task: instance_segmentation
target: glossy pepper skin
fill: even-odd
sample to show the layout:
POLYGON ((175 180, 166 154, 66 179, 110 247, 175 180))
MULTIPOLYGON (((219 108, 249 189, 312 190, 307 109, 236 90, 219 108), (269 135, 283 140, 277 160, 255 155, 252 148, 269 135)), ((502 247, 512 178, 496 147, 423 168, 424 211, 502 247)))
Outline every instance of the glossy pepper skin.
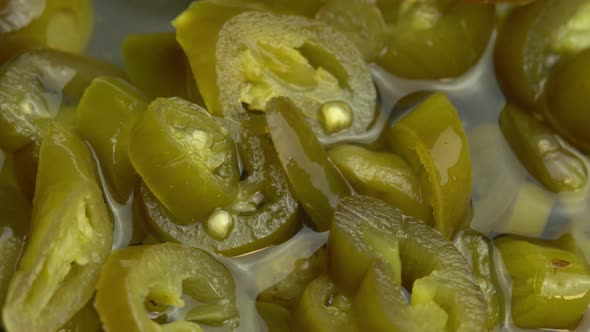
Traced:
POLYGON ((309 215, 316 228, 321 231, 329 229, 331 219, 335 208, 339 200, 351 194, 350 188, 340 173, 329 160, 326 152, 321 144, 315 137, 313 132, 296 105, 287 98, 281 97, 271 100, 267 105, 266 119, 273 143, 284 170, 288 177, 295 196, 309 215))
POLYGON ((49 121, 57 117, 60 112, 60 106, 66 102, 76 102, 94 78, 101 75, 122 76, 122 72, 112 65, 99 60, 71 54, 47 50, 39 50, 25 53, 11 60, 0 69, 0 147, 10 152, 14 152, 32 143, 39 144, 49 121))
POLYGON ((1 314, 8 331, 47 331, 54 330, 66 323, 75 313, 85 305, 92 296, 101 267, 111 250, 113 229, 97 178, 96 165, 88 147, 75 134, 55 124, 50 125, 41 147, 35 195, 33 204, 31 232, 16 272, 11 281, 5 306, 1 314))
POLYGON ((247 112, 265 112, 265 105, 272 97, 283 96, 291 98, 302 110, 317 136, 323 139, 334 139, 362 134, 367 130, 375 116, 376 93, 365 63, 356 47, 343 35, 321 22, 302 17, 272 14, 255 2, 247 5, 233 2, 205 1, 193 5, 176 19, 177 37, 188 57, 200 90, 210 112, 234 119, 243 118, 247 112))
MULTIPOLYGON (((31 213, 31 204, 20 187, 17 180, 14 165, 13 157, 9 155, 3 158, 0 174, 0 310, 4 305, 9 283, 16 269, 19 257, 25 242, 25 238, 28 232, 29 228, 31 213)), ((4 325, 0 319, 0 326, 4 325)))
POLYGON ((91 0, 36 0, 30 1, 6 0, 2 5, 2 12, 0 16, 0 63, 25 50, 36 48, 49 48, 71 53, 82 53, 85 49, 91 34, 94 20, 91 0))
MULTIPOLYGON (((588 43, 577 39, 575 25, 567 26, 580 15, 579 19, 584 20, 583 15, 587 15, 588 5, 584 0, 561 1, 557 0, 537 0, 525 6, 518 6, 511 10, 499 30, 494 52, 494 61, 497 80, 508 100, 527 110, 537 111, 542 108, 539 104, 549 74, 557 59, 578 52, 580 47, 588 47, 588 43)), ((584 30, 580 30, 579 36, 584 36, 584 30)))
POLYGON ((505 299, 497 279, 496 272, 495 263, 493 259, 493 249, 491 240, 476 231, 468 230, 458 234, 454 241, 456 247, 466 258, 473 270, 486 301, 488 317, 487 325, 488 331, 493 331, 504 321, 505 299))
POLYGON ((126 248, 113 252, 105 264, 98 283, 95 305, 105 328, 110 331, 124 331, 129 332, 138 331, 202 331, 201 325, 222 327, 221 331, 232 331, 240 324, 235 301, 235 285, 231 274, 223 265, 201 250, 170 243, 161 244, 136 246, 126 248), (167 307, 185 308, 187 312, 183 320, 175 320, 171 323, 163 324, 169 319, 174 319, 167 307))
POLYGON ((218 207, 226 206, 237 196, 238 166, 234 142, 229 133, 217 120, 199 106, 178 98, 159 98, 151 103, 132 129, 128 145, 129 158, 136 171, 154 194, 176 217, 180 224, 191 224, 211 214, 218 207))
POLYGON ((126 37, 122 44, 121 49, 125 70, 131 82, 151 98, 164 97, 179 97, 201 105, 205 105, 199 93, 187 58, 177 41, 174 33, 153 33, 151 34, 131 35, 126 37))
POLYGON ((546 106, 544 114, 549 123, 557 132, 574 145, 586 153, 590 153, 590 134, 588 130, 590 126, 590 104, 587 98, 590 87, 588 80, 588 75, 590 75, 590 48, 577 54, 570 59, 566 59, 556 66, 549 77, 545 92, 546 100, 546 106))
POLYGON ((434 225, 445 237, 450 238, 456 231, 462 227, 462 220, 471 199, 472 182, 470 153, 468 147, 468 143, 460 120, 454 107, 445 95, 439 93, 433 95, 420 104, 392 126, 391 131, 391 143, 393 151, 404 158, 413 168, 418 175, 422 190, 425 199, 433 208, 434 225))
POLYGON ((341 201, 335 213, 328 242, 330 275, 336 286, 345 292, 353 293, 352 310, 360 328, 375 331, 438 331, 445 328, 449 331, 485 331, 487 320, 486 304, 482 292, 468 263, 452 244, 429 226, 417 220, 403 217, 399 210, 375 198, 357 195, 348 197, 341 201), (412 291, 411 306, 401 295, 401 285, 412 291))
POLYGON ((538 240, 514 236, 506 236, 493 240, 502 255, 503 262, 512 280, 512 297, 511 304, 512 318, 516 326, 523 328, 574 329, 588 307, 590 300, 590 271, 582 253, 578 251, 575 242, 571 237, 566 236, 554 241, 538 240))
POLYGON ((329 150, 328 154, 330 159, 358 193, 363 195, 367 195, 381 199, 400 209, 405 214, 426 221, 432 218, 432 210, 423 199, 420 184, 415 173, 408 163, 400 157, 392 153, 372 151, 364 147, 352 145, 337 145, 329 150))
POLYGON ((293 196, 279 161, 270 141, 267 137, 257 135, 246 128, 239 126, 229 129, 237 144, 243 167, 243 178, 240 182, 236 199, 226 206, 219 206, 216 215, 208 216, 199 222, 188 226, 178 225, 174 217, 155 197, 144 184, 140 187, 141 197, 148 223, 156 235, 160 238, 211 251, 228 256, 233 256, 250 252, 287 240, 301 227, 299 216, 299 205, 293 196))
POLYGON ((87 89, 81 99, 77 109, 78 125, 78 131, 83 138, 89 142, 97 155, 109 186, 110 190, 115 198, 120 203, 126 203, 138 178, 128 156, 128 147, 131 130, 148 106, 148 100, 142 93, 125 81, 118 78, 105 76, 95 79, 87 89))
POLYGON ((500 126, 505 137, 513 151, 527 170, 549 190, 556 192, 581 190, 588 184, 588 171, 587 166, 583 159, 562 143, 551 129, 531 115, 512 105, 506 105, 500 116, 500 126))

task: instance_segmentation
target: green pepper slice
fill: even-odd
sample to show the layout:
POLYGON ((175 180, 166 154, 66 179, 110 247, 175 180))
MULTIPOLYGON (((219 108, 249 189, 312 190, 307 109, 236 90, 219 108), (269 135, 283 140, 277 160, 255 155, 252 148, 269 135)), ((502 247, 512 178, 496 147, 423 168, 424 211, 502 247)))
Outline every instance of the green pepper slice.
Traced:
POLYGON ((6 64, 0 70, 0 147, 10 152, 14 152, 33 142, 39 144, 48 122, 58 115, 61 103, 75 102, 94 78, 100 75, 122 76, 121 72, 110 64, 94 59, 54 51, 44 50, 25 53, 6 64))
POLYGON ((129 160, 128 149, 131 129, 147 107, 148 103, 146 98, 138 91, 122 79, 111 77, 99 77, 87 88, 78 105, 78 130, 81 136, 90 143, 97 155, 112 193, 116 200, 121 203, 125 203, 129 198, 136 180, 135 172, 129 160))
POLYGON ((354 320, 352 313, 351 299, 336 288, 328 276, 324 274, 315 279, 306 287, 294 313, 294 331, 324 332, 335 331, 352 332, 359 331, 354 320))
POLYGON ((131 82, 152 98, 163 97, 178 97, 195 102, 200 105, 205 105, 196 86, 188 60, 177 41, 174 33, 155 33, 153 34, 129 35, 123 42, 121 48, 125 68, 131 82))
POLYGON ((136 171, 154 194, 175 216, 180 224, 191 224, 212 214, 216 208, 225 206, 237 196, 238 166, 234 142, 225 128, 205 110, 195 105, 176 97, 174 98, 159 98, 152 102, 133 128, 128 143, 129 158, 136 171))
POLYGON ((375 5, 380 9, 387 26, 384 49, 376 59, 377 63, 396 75, 411 79, 439 79, 456 77, 460 76, 476 64, 484 52, 495 26, 495 8, 492 4, 470 3, 459 0, 444 0, 424 1, 404 0, 400 1, 378 0, 375 5))
POLYGON ((113 233, 113 229, 96 176, 96 164, 88 148, 77 136, 55 124, 51 124, 41 146, 39 161, 39 167, 32 215, 31 232, 16 272, 11 281, 5 306, 2 313, 4 323, 9 331, 52 331, 63 325, 80 309, 86 304, 92 295, 102 265, 110 252, 113 233))
POLYGON ((215 212, 199 222, 189 225, 180 225, 174 216, 150 191, 145 184, 141 186, 139 198, 143 200, 145 215, 150 226, 159 238, 184 244, 193 247, 201 248, 228 256, 240 255, 288 240, 301 226, 299 215, 299 206, 289 188, 288 183, 271 143, 266 137, 255 135, 246 128, 239 127, 230 129, 236 141, 243 168, 242 181, 239 182, 238 193, 234 200, 225 206, 218 206, 215 212))
POLYGON ((584 0, 561 1, 557 0, 537 0, 525 6, 517 6, 510 12, 499 30, 495 48, 494 57, 496 76, 504 93, 509 101, 517 104, 527 110, 538 110, 538 104, 544 88, 547 77, 556 61, 561 57, 576 53, 590 46, 590 41, 585 37, 590 29, 587 18, 590 14, 590 5, 584 0))
MULTIPOLYGON (((561 135, 574 145, 582 150, 586 153, 590 153, 590 134, 587 129, 590 127, 590 112, 588 112, 589 104, 586 97, 589 90, 587 83, 587 78, 590 73, 590 49, 581 52, 570 59, 564 60, 555 67, 550 76, 545 91, 547 104, 544 113, 549 123, 561 135)), ((590 8, 588 11, 588 17, 590 17, 590 8)))
POLYGON ((284 307, 280 305, 268 302, 256 301, 256 309, 261 318, 265 321, 268 332, 287 332, 292 330, 292 316, 290 311, 284 307))
POLYGON ((588 169, 583 159, 561 143, 552 130, 537 120, 531 115, 524 112, 512 105, 508 104, 503 109, 500 116, 500 126, 505 137, 513 151, 528 171, 548 189, 555 192, 582 190, 588 182, 588 169))
POLYGON ((113 252, 103 267, 97 288, 95 306, 106 329, 110 331, 124 331, 129 332, 138 331, 202 331, 200 325, 217 326, 223 331, 231 331, 239 325, 239 318, 235 301, 235 285, 231 274, 225 267, 203 251, 177 244, 166 243, 153 245, 134 246, 113 252), (182 311, 175 314, 172 307, 182 311))
POLYGON ((414 171, 406 161, 393 153, 372 151, 363 147, 351 145, 339 145, 330 149, 328 153, 331 160, 347 179, 357 193, 382 199, 400 209, 405 214, 428 222, 432 217, 432 211, 423 199, 419 181, 414 171))
POLYGON ((461 121, 455 109, 447 97, 443 94, 437 93, 427 99, 393 125, 391 129, 392 150, 406 159, 418 174, 424 196, 433 209, 435 226, 445 237, 450 238, 460 227, 471 198, 472 183, 470 155, 466 138, 461 121))
POLYGON ((487 304, 488 323, 487 324, 488 331, 494 331, 504 321, 505 299, 497 279, 494 265, 492 243, 486 236, 474 231, 466 231, 456 237, 454 242, 456 247, 468 261, 474 272, 487 304))
MULTIPOLYGON (((28 232, 31 214, 31 204, 21 189, 17 181, 14 164, 13 157, 9 155, 4 158, 1 168, 0 177, 0 310, 4 305, 9 283, 16 269, 18 260, 25 242, 25 238, 28 232)), ((3 325, 0 318, 0 326, 3 325)))
POLYGON ((34 48, 49 48, 74 53, 83 53, 90 38, 94 22, 93 18, 92 1, 88 0, 36 0, 30 1, 6 0, 0 6, 0 44, 2 48, 0 52, 0 63, 24 50, 34 48))
POLYGON ((375 116, 376 92, 369 73, 359 51, 346 37, 319 21, 296 16, 282 16, 258 11, 242 12, 254 9, 252 4, 248 6, 231 5, 217 1, 204 1, 195 3, 175 20, 174 24, 177 29, 177 37, 188 57, 200 90, 210 112, 236 119, 242 118, 247 111, 265 111, 265 103, 275 96, 285 96, 291 98, 302 110, 317 136, 321 138, 347 137, 364 133, 369 127, 375 116))
POLYGON ((315 137, 311 128, 305 120, 303 115, 296 105, 285 97, 278 97, 271 100, 267 105, 266 119, 272 140, 284 170, 288 177, 295 196, 309 215, 316 228, 321 231, 329 229, 330 224, 335 207, 340 199, 351 194, 350 188, 338 170, 331 164, 323 147, 315 137))
POLYGON ((91 301, 87 304, 79 311, 63 326, 59 330, 59 332, 102 332, 102 324, 98 315, 92 304, 93 301, 91 301))
POLYGON ((482 292, 468 263, 451 242, 447 240, 431 227, 417 220, 405 217, 398 210, 375 198, 356 195, 343 199, 336 210, 328 242, 330 275, 335 284, 343 290, 354 294, 352 308, 360 327, 373 331, 438 331, 443 328, 449 331, 485 331, 487 322, 487 308, 482 292), (401 285, 412 290, 411 305, 401 295, 401 285))
POLYGON ((575 328, 586 310, 590 301, 590 270, 581 253, 577 249, 572 237, 566 236, 554 241, 536 240, 514 236, 504 236, 493 241, 501 253, 504 264, 512 281, 512 296, 511 305, 512 319, 518 327, 534 329, 538 328, 571 329, 575 328))

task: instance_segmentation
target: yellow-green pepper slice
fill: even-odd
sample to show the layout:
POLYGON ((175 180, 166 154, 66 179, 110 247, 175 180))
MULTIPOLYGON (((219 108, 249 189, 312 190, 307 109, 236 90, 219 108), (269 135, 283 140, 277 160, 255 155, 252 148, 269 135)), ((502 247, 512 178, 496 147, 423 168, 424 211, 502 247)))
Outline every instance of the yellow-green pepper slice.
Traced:
POLYGON ((92 296, 102 265, 111 251, 113 229, 96 176, 96 165, 88 147, 74 134, 53 123, 49 128, 41 146, 35 195, 33 205, 31 232, 16 272, 11 281, 5 306, 2 313, 3 321, 9 331, 52 331, 63 325, 79 310, 85 305, 92 296))
POLYGON ((483 235, 477 232, 468 230, 457 236, 454 242, 457 248, 467 260, 472 268, 486 301, 488 318, 487 325, 488 331, 494 331, 504 321, 505 299, 497 279, 495 265, 493 259, 493 250, 491 241, 483 235))
POLYGON ((205 105, 199 93, 187 58, 177 41, 174 33, 152 33, 154 34, 131 35, 126 37, 122 44, 121 49, 126 72, 131 82, 152 98, 163 97, 178 97, 195 102, 200 105, 205 105))
POLYGON ((343 199, 336 210, 328 242, 330 275, 337 287, 354 294, 352 309, 360 328, 372 331, 439 331, 443 329, 450 331, 486 331, 487 309, 484 297, 469 264, 452 244, 431 227, 417 220, 404 217, 399 210, 375 198, 357 195, 343 199), (401 294, 402 285, 412 293, 410 306, 401 294))
POLYGON ((406 161, 393 153, 372 151, 364 147, 352 145, 339 145, 330 149, 328 153, 331 160, 358 193, 379 198, 400 209, 405 214, 428 222, 432 217, 432 210, 423 199, 419 181, 414 171, 406 161))
POLYGON ((145 185, 141 185, 139 198, 143 200, 144 211, 149 224, 159 238, 219 253, 228 256, 233 256, 246 253, 285 241, 293 235, 301 226, 299 215, 299 206, 289 188, 288 181, 281 167, 271 143, 268 138, 251 133, 247 128, 231 129, 236 141, 243 168, 243 180, 239 182, 238 194, 232 202, 225 206, 218 206, 217 210, 199 222, 191 225, 179 225, 174 216, 158 200, 145 185))
POLYGON ((34 48, 49 48, 74 53, 82 53, 86 47, 91 35, 94 21, 91 0, 35 0, 31 1, 7 0, 0 3, 0 64, 23 50, 34 48))
POLYGON ((284 170, 288 177, 295 196, 309 215, 315 227, 321 231, 329 229, 335 207, 340 199, 351 194, 350 188, 338 170, 331 164, 323 147, 315 137, 313 131, 296 105, 287 98, 283 97, 278 97, 271 100, 267 105, 266 119, 272 140, 284 170))
POLYGON ((235 144, 229 133, 219 122, 203 109, 196 105, 175 97, 176 98, 159 98, 152 102, 133 128, 128 143, 129 158, 136 171, 154 194, 176 217, 179 224, 192 224, 212 214, 216 208, 229 204, 236 197, 238 190, 237 185, 239 176, 235 144))
POLYGON ((91 301, 87 304, 79 311, 63 326, 57 331, 62 332, 101 332, 103 331, 101 322, 97 312, 96 311, 93 306, 93 301, 91 301))
POLYGON ((558 329, 574 329, 587 309, 590 301, 590 271, 582 253, 577 250, 576 245, 571 237, 566 236, 554 241, 535 240, 516 236, 504 236, 493 241, 502 255, 503 262, 512 280, 512 296, 511 305, 512 319, 517 327, 535 329, 539 328, 558 329))
POLYGON ((549 190, 556 192, 581 190, 588 184, 588 172, 586 164, 581 157, 577 155, 566 146, 561 143, 556 135, 552 130, 529 114, 512 105, 507 104, 500 115, 500 126, 505 137, 513 151, 527 170, 549 190))
POLYGON ((384 0, 377 0, 376 5, 380 10, 387 26, 385 41, 385 47, 376 59, 377 63, 396 75, 412 79, 440 79, 460 76, 477 63, 486 48, 495 24, 495 10, 493 4, 471 3, 460 0, 429 0, 425 1, 405 0, 398 1, 384 0))
POLYGON ((33 142, 39 144, 48 122, 57 116, 61 105, 70 102, 76 102, 93 79, 100 75, 123 76, 119 69, 110 64, 95 59, 54 51, 44 50, 24 53, 3 66, 0 70, 0 147, 8 151, 14 152, 33 142))
POLYGON ((290 311, 286 308, 278 304, 273 303, 269 302, 256 301, 256 308, 257 312, 264 321, 266 325, 268 332, 288 332, 292 330, 292 315, 290 311))
POLYGON ((128 155, 128 146, 131 130, 147 107, 148 103, 146 97, 129 84, 121 79, 113 77, 99 77, 87 88, 78 105, 78 130, 83 138, 88 141, 93 148, 100 162, 110 189, 115 199, 121 203, 127 202, 137 179, 128 155))
MULTIPOLYGON (((555 66, 548 80, 545 91, 546 99, 545 116, 549 123, 561 135, 574 145, 586 153, 590 153, 590 134, 588 130, 590 127, 590 112, 587 111, 590 105, 586 97, 589 91, 587 83, 587 79, 590 74, 590 49, 586 49, 569 59, 565 60, 555 66)), ((590 22, 590 6, 587 15, 590 22)), ((588 28, 590 32, 590 23, 588 28)))
POLYGON ((393 125, 391 129, 391 139, 393 151, 405 158, 417 173, 425 199, 432 206, 434 215, 434 225, 443 235, 449 238, 462 226, 462 220, 471 199, 472 182, 471 173, 471 163, 467 140, 459 117, 455 109, 447 97, 443 94, 438 93, 433 95, 423 102, 393 125))
POLYGON ((109 331, 139 332, 144 331, 183 331, 202 332, 201 325, 216 326, 222 331, 231 331, 239 325, 239 318, 235 301, 235 285, 231 274, 223 265, 201 250, 171 243, 129 247, 113 252, 103 267, 98 284, 95 305, 105 328, 109 331))
MULTIPOLYGON (((4 158, 1 168, 0 175, 0 311, 4 304, 9 283, 16 269, 18 260, 25 242, 25 238, 28 232, 29 228, 31 213, 31 204, 21 189, 17 182, 13 158, 9 155, 4 158)), ((0 326, 3 326, 2 321, 0 318, 0 326)))
POLYGON ((204 1, 195 3, 175 20, 178 40, 187 54, 200 90, 210 112, 235 119, 243 117, 247 111, 264 111, 266 102, 277 96, 288 96, 300 107, 317 135, 321 138, 354 136, 365 132, 375 117, 376 92, 369 73, 360 53, 352 42, 343 35, 321 22, 297 16, 283 16, 257 11, 243 12, 252 8, 253 4, 246 6, 231 5, 217 1, 204 1))
POLYGON ((505 19, 499 30, 494 53, 494 60, 496 75, 498 81, 509 101, 517 104, 527 110, 538 110, 538 105, 548 76, 553 66, 560 57, 566 57, 590 46, 590 40, 586 37, 590 28, 588 21, 590 14, 590 4, 584 0, 563 1, 559 0, 536 0, 525 6, 515 6, 505 19))

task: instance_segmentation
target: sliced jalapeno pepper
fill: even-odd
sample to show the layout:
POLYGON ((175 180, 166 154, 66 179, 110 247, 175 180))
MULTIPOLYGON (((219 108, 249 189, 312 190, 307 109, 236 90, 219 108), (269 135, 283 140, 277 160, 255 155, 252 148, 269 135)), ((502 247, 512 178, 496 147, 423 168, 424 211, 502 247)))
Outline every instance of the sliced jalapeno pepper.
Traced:
POLYGON ((225 267, 203 251, 177 244, 165 243, 161 244, 129 247, 112 253, 103 268, 98 284, 95 305, 105 328, 110 331, 202 331, 200 325, 219 326, 224 331, 231 331, 239 325, 239 318, 235 301, 235 285, 231 274, 225 267))
POLYGON ((95 162, 87 146, 76 135, 54 124, 49 126, 41 147, 39 161, 39 168, 32 215, 31 232, 16 272, 11 281, 5 306, 2 313, 4 323, 9 331, 52 331, 63 325, 80 309, 86 304, 92 295, 102 265, 110 252, 113 233, 113 229, 96 176, 95 162))
POLYGON ((216 208, 225 206, 237 196, 238 166, 234 142, 225 128, 214 118, 202 108, 178 98, 160 98, 152 102, 132 130, 128 145, 129 158, 136 171, 154 194, 176 217, 179 224, 191 224, 212 214, 216 208))
POLYGON ((12 152, 16 151, 33 142, 39 144, 48 122, 57 116, 61 104, 78 100, 84 90, 96 76, 103 75, 122 76, 121 72, 111 65, 99 60, 54 51, 44 50, 25 53, 6 64, 0 70, 0 147, 12 152))
POLYGON ((326 152, 320 143, 315 137, 311 128, 305 120, 301 112, 295 104, 285 97, 278 97, 271 100, 267 105, 266 119, 274 145, 284 170, 288 177, 295 196, 309 215, 317 230, 328 230, 334 209, 340 199, 351 194, 350 188, 340 173, 329 161, 326 152))
POLYGON ((512 280, 512 298, 511 303, 512 319, 518 327, 535 329, 540 328, 571 329, 575 328, 586 310, 590 301, 590 271, 582 254, 578 251, 575 243, 571 237, 565 236, 555 241, 536 240, 513 236, 507 236, 496 239, 494 243, 502 254, 503 262, 512 280))
POLYGON ((461 222, 471 199, 472 182, 470 153, 462 124, 455 109, 446 96, 442 94, 434 94, 393 125, 391 132, 392 149, 407 160, 418 174, 423 192, 425 198, 433 208, 435 227, 445 236, 449 238, 462 226, 461 222))
POLYGON ((250 8, 209 1, 195 3, 175 20, 178 40, 187 54, 201 92, 210 112, 232 118, 242 118, 246 112, 242 104, 250 111, 264 111, 266 102, 276 96, 285 96, 290 98, 299 106, 318 137, 325 138, 335 135, 339 137, 358 135, 366 131, 375 117, 376 92, 369 73, 360 53, 355 46, 343 35, 319 21, 295 16, 282 16, 256 11, 241 13, 250 8))
POLYGON ((580 190, 585 187, 588 181, 588 171, 585 162, 567 147, 562 144, 551 130, 532 116, 511 105, 506 105, 500 116, 500 125, 503 133, 515 154, 530 173, 546 187, 555 192, 580 190))
POLYGON ((137 179, 128 155, 128 147, 131 129, 147 107, 147 99, 137 90, 121 79, 112 77, 101 77, 94 80, 82 97, 78 106, 78 130, 83 138, 89 142, 95 151, 99 160, 109 186, 113 195, 118 202, 124 203, 128 200, 137 179))
POLYGON ((330 160, 334 163, 358 193, 375 197, 382 199, 403 211, 407 215, 412 216, 428 222, 432 217, 432 211, 423 199, 419 181, 415 173, 405 160, 394 154, 386 152, 375 152, 359 146, 349 145, 339 145, 329 150, 330 160))
POLYGON ((157 33, 155 34, 133 35, 126 37, 121 47, 126 71, 132 83, 152 98, 161 97, 178 97, 195 102, 200 105, 205 105, 199 93, 187 58, 177 41, 174 33, 157 33))
POLYGON ((7 0, 2 3, 0 18, 0 62, 3 62, 23 50, 34 48, 50 48, 68 52, 79 53, 84 52, 92 31, 93 21, 92 1, 88 0, 35 0, 31 1, 7 0))
POLYGON ((337 287, 354 294, 352 309, 360 328, 375 331, 438 331, 444 328, 449 331, 486 331, 487 309, 483 294, 467 261, 450 242, 429 226, 413 219, 406 218, 396 209, 378 199, 356 195, 343 199, 336 210, 328 242, 330 275, 337 287), (401 285, 412 290, 411 305, 408 305, 401 293, 401 285))

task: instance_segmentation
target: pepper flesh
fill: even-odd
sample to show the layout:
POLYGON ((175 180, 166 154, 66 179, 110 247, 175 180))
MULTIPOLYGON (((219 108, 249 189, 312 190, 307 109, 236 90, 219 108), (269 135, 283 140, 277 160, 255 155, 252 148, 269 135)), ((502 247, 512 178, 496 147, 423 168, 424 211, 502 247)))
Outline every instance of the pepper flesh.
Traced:
POLYGON ((91 85, 87 88, 78 105, 78 130, 83 138, 89 142, 97 155, 109 186, 114 197, 120 203, 126 203, 136 182, 136 175, 128 156, 128 147, 130 132, 136 122, 147 107, 148 103, 146 98, 133 87, 121 79, 112 77, 101 77, 94 80, 91 85))
POLYGON ((106 329, 110 331, 124 331, 128 332, 141 331, 202 331, 200 325, 219 326, 224 331, 234 330, 240 323, 235 301, 235 285, 231 274, 223 265, 201 250, 170 243, 129 247, 113 252, 105 264, 98 283, 95 306, 106 329), (187 312, 182 321, 173 316, 167 317, 171 313, 167 307, 181 308, 187 312), (163 319, 164 323, 159 323, 157 319, 163 319))
POLYGON ((287 98, 279 97, 271 100, 267 105, 266 119, 272 140, 282 165, 293 189, 295 196, 309 215, 316 228, 321 231, 329 229, 334 210, 339 200, 351 194, 350 188, 338 170, 330 163, 326 152, 313 133, 297 106, 287 98))
POLYGON ((5 306, 2 312, 4 323, 9 331, 52 331, 63 325, 80 309, 86 304, 91 297, 102 265, 111 251, 113 229, 97 178, 95 162, 87 146, 74 134, 52 123, 49 128, 41 146, 38 175, 32 213, 31 232, 16 272, 11 281, 5 306))
POLYGON ((439 93, 433 95, 423 102, 394 124, 391 130, 391 141, 393 151, 405 158, 417 173, 425 199, 433 207, 434 225, 445 237, 450 238, 462 226, 462 220, 471 199, 472 182, 471 173, 471 160, 466 137, 459 117, 454 107, 445 95, 439 93))

